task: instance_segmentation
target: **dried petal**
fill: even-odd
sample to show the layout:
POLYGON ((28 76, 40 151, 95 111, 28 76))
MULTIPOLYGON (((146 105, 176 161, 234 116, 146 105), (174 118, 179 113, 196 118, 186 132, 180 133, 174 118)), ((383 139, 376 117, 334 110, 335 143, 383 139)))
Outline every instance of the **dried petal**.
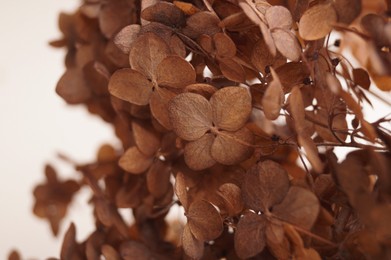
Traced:
POLYGON ((240 87, 226 87, 216 92, 210 99, 210 103, 213 109, 213 121, 217 127, 229 131, 236 131, 242 127, 247 121, 251 113, 252 108, 251 101, 251 96, 248 90, 244 88, 240 87))
POLYGON ((215 46, 216 50, 216 54, 221 58, 231 58, 235 56, 236 54, 236 46, 235 44, 229 36, 224 33, 217 33, 213 35, 213 39, 215 46))
POLYGON ((191 64, 184 59, 178 56, 168 56, 158 65, 156 73, 156 78, 159 86, 165 86, 173 88, 182 88, 195 82, 196 76, 195 70, 191 64))
POLYGON ((197 38, 202 34, 210 35, 214 35, 216 33, 221 31, 220 27, 218 26, 219 22, 220 22, 218 17, 210 12, 204 11, 203 12, 199 12, 191 16, 187 19, 187 25, 186 30, 185 30, 187 35, 192 38, 197 38))
POLYGON ((120 256, 116 250, 111 246, 107 244, 103 244, 101 248, 102 254, 105 258, 105 259, 112 260, 119 260, 121 259, 120 256))
POLYGON ((147 187, 149 192, 156 198, 164 197, 163 196, 172 187, 171 184, 170 179, 171 173, 171 169, 170 165, 166 162, 161 161, 159 160, 155 160, 151 167, 149 169, 146 176, 147 180, 147 187))
POLYGON ((283 56, 292 61, 297 61, 300 59, 301 55, 301 47, 295 35, 289 30, 276 28, 276 29, 272 31, 272 36, 277 49, 283 56))
POLYGON ((212 204, 206 201, 202 200, 197 200, 191 204, 188 211, 186 215, 188 220, 187 224, 195 238, 201 241, 207 241, 215 239, 222 233, 223 229, 223 224, 221 218, 219 214, 212 204))
POLYGON ((116 71, 110 79, 108 87, 110 94, 116 97, 129 102, 133 104, 140 105, 146 105, 149 103, 150 97, 152 93, 152 83, 146 79, 144 75, 132 69, 125 68, 116 71))
POLYGON ((134 41, 129 55, 129 59, 132 69, 136 70, 146 75, 151 79, 154 77, 158 64, 169 55, 171 51, 169 47, 163 39, 153 33, 145 33, 134 41))
POLYGON ((246 128, 242 128, 234 133, 223 131, 219 131, 212 145, 211 149, 211 153, 212 157, 218 162, 225 165, 233 165, 243 161, 249 158, 253 151, 252 145, 254 141, 254 138, 252 132, 246 128))
POLYGON ((128 242, 123 242, 120 246, 120 254, 122 259, 127 260, 139 259, 142 260, 149 260, 153 259, 153 257, 151 251, 143 244, 139 242, 135 241, 126 241, 128 242))
POLYGON ((270 84, 266 90, 262 99, 263 110, 267 119, 272 120, 274 120, 278 118, 280 114, 280 111, 282 107, 285 100, 285 96, 283 90, 282 85, 277 75, 274 71, 275 70, 271 69, 273 73, 273 80, 270 84))
POLYGON ((170 100, 175 96, 175 93, 174 93, 169 90, 162 88, 155 88, 155 91, 152 93, 150 103, 150 107, 151 113, 156 120, 165 128, 168 130, 172 129, 171 122, 170 123, 168 108, 170 100))
POLYGON ((324 37, 331 32, 332 28, 333 28, 333 24, 337 22, 337 14, 334 8, 331 4, 319 4, 313 6, 306 11, 301 18, 299 24, 299 33, 301 37, 305 40, 310 40, 308 41, 320 39, 324 37))
POLYGON ((149 157, 140 152, 138 148, 134 146, 126 150, 125 152, 121 157, 119 161, 119 166, 126 171, 130 173, 137 174, 143 173, 145 171, 150 167, 153 161, 153 157, 149 157))
POLYGON ((353 75, 353 79, 355 83, 368 90, 371 84, 370 78, 369 77, 368 72, 361 68, 356 68, 352 70, 353 75))
POLYGON ((152 125, 144 121, 138 120, 132 120, 131 124, 132 126, 133 137, 138 149, 144 154, 147 156, 151 156, 155 154, 160 147, 160 136, 158 132, 152 127, 152 125))
POLYGON ((75 68, 71 68, 66 71, 62 76, 57 84, 56 89, 56 93, 63 98, 66 102, 70 104, 74 104, 83 103, 91 97, 91 91, 88 87, 88 85, 84 77, 82 70, 75 68))
POLYGON ((232 59, 219 59, 219 67, 222 73, 226 78, 235 82, 244 82, 245 80, 245 72, 242 66, 238 63, 232 59))
POLYGON ((201 259, 204 253, 204 242, 195 238, 191 231, 189 227, 189 225, 185 225, 182 235, 182 246, 186 255, 194 259, 201 259))
POLYGON ((141 13, 141 18, 148 21, 161 23, 169 26, 182 27, 185 23, 185 15, 178 7, 171 3, 165 2, 159 2, 155 4, 144 9, 141 13))
POLYGON ((235 250, 237 254, 240 258, 245 259, 255 256, 263 250, 265 246, 265 228, 266 224, 265 219, 261 216, 251 212, 249 212, 242 216, 239 221, 235 233, 234 238, 234 242, 235 250))
POLYGON ((115 36, 114 41, 115 45, 123 52, 128 55, 130 52, 131 47, 132 43, 136 40, 141 28, 139 24, 131 24, 121 29, 121 31, 115 36))
POLYGON ((272 206, 281 202, 287 194, 289 187, 289 180, 288 175, 284 168, 279 163, 268 160, 263 162, 260 162, 249 170, 245 176, 242 186, 242 192, 244 200, 249 207, 254 210, 261 210, 265 212, 269 211, 272 206))
POLYGON ((229 216, 234 216, 241 212, 243 210, 244 206, 241 196, 241 192, 240 188, 236 185, 232 183, 226 183, 221 186, 220 186, 218 191, 217 192, 220 197, 223 201, 223 206, 224 204, 225 209, 229 216))
POLYGON ((188 198, 186 186, 185 178, 183 173, 179 172, 178 172, 176 176, 175 187, 175 194, 177 195, 178 199, 181 203, 186 211, 187 211, 188 207, 188 198))
POLYGON ((346 24, 350 24, 351 23, 358 17, 361 12, 362 8, 362 1, 360 0, 335 0, 334 2, 334 6, 337 13, 338 18, 338 22, 346 24))
POLYGON ((290 28, 291 30, 292 22, 292 17, 290 11, 286 8, 282 6, 272 6, 266 10, 265 17, 266 20, 270 29, 272 30, 276 28, 285 29, 289 30, 290 28))
POLYGON ((316 196, 310 191, 306 189, 300 187, 292 186, 289 190, 284 200, 279 204, 273 208, 273 213, 281 219, 290 223, 309 230, 314 224, 319 212, 320 208, 319 202, 316 196))
POLYGON ((169 114, 170 120, 172 124, 174 132, 180 137, 186 140, 190 141, 198 139, 206 133, 212 126, 212 110, 211 106, 208 101, 202 96, 197 94, 189 93, 184 93, 173 98, 169 104, 169 114))
POLYGON ((211 155, 211 147, 215 138, 212 134, 206 134, 199 139, 191 142, 185 145, 184 152, 184 158, 186 163, 191 169, 196 171, 206 169, 214 165, 216 162, 211 155))

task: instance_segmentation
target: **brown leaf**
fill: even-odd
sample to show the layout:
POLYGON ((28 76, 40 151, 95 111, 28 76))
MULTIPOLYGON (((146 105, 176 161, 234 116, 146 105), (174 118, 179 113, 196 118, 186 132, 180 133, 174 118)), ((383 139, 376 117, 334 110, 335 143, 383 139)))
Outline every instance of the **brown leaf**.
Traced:
POLYGON ((240 129, 247 121, 251 113, 252 108, 251 101, 251 96, 248 90, 244 88, 240 87, 226 87, 219 90, 211 97, 210 101, 213 111, 213 121, 216 126, 222 129, 229 131, 236 131, 240 129))
POLYGON ((272 36, 277 49, 283 56, 292 61, 298 61, 301 57, 301 47, 299 42, 294 34, 294 33, 289 30, 277 28, 272 31, 272 36))
POLYGON ((317 173, 321 173, 323 170, 324 166, 319 156, 317 147, 314 142, 313 140, 308 133, 309 132, 304 132, 298 135, 298 141, 299 145, 303 147, 306 154, 307 159, 309 160, 313 168, 317 173))
POLYGON ((188 209, 188 198, 186 186, 185 177, 183 173, 182 172, 178 172, 176 176, 175 185, 174 190, 175 188, 175 194, 177 195, 178 199, 181 203, 185 210, 186 212, 188 209))
POLYGON ((132 47, 130 51, 129 58, 130 64, 133 69, 138 71, 145 75, 147 75, 150 80, 154 78, 157 67, 161 61, 167 57, 171 52, 169 47, 163 39, 153 33, 145 33, 133 42, 132 47))
POLYGON ((319 202, 316 196, 310 191, 306 189, 300 187, 292 186, 289 190, 286 196, 282 202, 274 207, 272 213, 281 219, 290 223, 309 230, 314 224, 319 212, 320 208, 319 202))
POLYGON ((346 24, 350 24, 360 15, 362 8, 362 1, 360 0, 335 0, 333 4, 337 13, 338 18, 338 22, 346 24))
POLYGON ((155 4, 144 9, 141 13, 141 18, 152 22, 156 22, 164 24, 168 26, 182 27, 185 23, 185 15, 178 7, 171 3, 165 2, 159 2, 155 4))
POLYGON ((194 259, 201 259, 204 253, 204 242, 195 238, 190 229, 189 225, 185 225, 182 235, 182 245, 183 249, 186 254, 187 255, 194 259))
POLYGON ((169 164, 160 160, 155 160, 154 162, 149 169, 146 176, 147 184, 148 191, 156 198, 161 198, 165 194, 166 194, 171 187, 170 177, 171 175, 171 168, 169 164))
POLYGON ((143 244, 139 242, 135 241, 127 241, 120 244, 120 254, 122 259, 127 260, 139 259, 142 260, 150 260, 154 259, 154 258, 150 250, 143 244))
POLYGON ((105 259, 112 260, 121 260, 119 253, 111 246, 107 244, 103 244, 101 248, 102 254, 105 258, 105 259))
POLYGON ((222 185, 218 189, 217 193, 223 201, 223 204, 226 211, 229 216, 234 216, 238 214, 243 210, 244 206, 241 196, 241 192, 240 188, 236 185, 232 183, 226 183, 222 185))
POLYGON ((83 71, 77 68, 71 68, 66 71, 62 76, 58 82, 56 88, 56 93, 65 100, 68 104, 77 104, 82 103, 91 98, 91 91, 88 87, 88 85, 83 75, 83 71))
POLYGON ((284 94, 282 85, 277 75, 271 67, 271 70, 273 75, 273 79, 266 90, 262 99, 263 110, 267 119, 272 120, 273 120, 277 119, 280 115, 280 111, 282 107, 285 100, 285 96, 284 94))
POLYGON ((146 79, 144 75, 132 69, 125 68, 116 71, 111 77, 109 83, 108 87, 110 94, 116 97, 129 102, 133 104, 140 105, 148 105, 152 92, 152 83, 146 79))
POLYGON ((187 26, 185 29, 185 33, 190 37, 195 39, 198 38, 201 34, 212 35, 221 31, 220 27, 218 25, 220 21, 218 17, 210 12, 204 11, 195 14, 191 16, 187 19, 187 26))
POLYGON ((212 108, 208 101, 202 96, 197 94, 189 93, 184 93, 173 98, 169 104, 169 117, 173 127, 174 132, 183 139, 190 141, 199 139, 202 136, 212 127, 212 108))
POLYGON ((232 59, 220 59, 219 62, 219 67, 222 73, 226 78, 235 82, 244 82, 245 80, 245 72, 242 66, 238 63, 232 59))
POLYGON ((71 223, 69 227, 64 236, 63 243, 62 243, 60 255, 61 259, 72 259, 79 260, 83 259, 82 255, 80 251, 79 246, 76 241, 76 229, 74 223, 71 223))
POLYGON ((266 20, 270 29, 272 30, 276 28, 285 29, 289 30, 292 26, 292 17, 290 11, 286 8, 282 6, 272 6, 266 10, 265 17, 266 20))
POLYGON ((161 88, 155 88, 155 91, 152 93, 150 101, 150 107, 151 113, 153 116, 165 129, 169 130, 173 129, 169 118, 168 106, 170 101, 175 95, 176 94, 167 89, 161 88))
POLYGON ((265 68, 268 66, 278 67, 284 64, 285 64, 286 60, 280 53, 277 53, 274 57, 270 52, 264 40, 260 38, 255 44, 252 50, 251 57, 251 61, 258 70, 265 74, 265 68))
POLYGON ((184 152, 184 158, 186 163, 191 169, 196 171, 206 169, 214 165, 216 162, 211 155, 211 147, 215 138, 212 134, 208 133, 204 135, 199 139, 191 142, 185 145, 184 152))
POLYGON ((215 93, 217 89, 213 86, 208 84, 198 83, 194 83, 196 84, 192 84, 185 87, 184 92, 188 92, 198 94, 203 96, 207 99, 209 100, 214 93, 215 93))
POLYGON ((304 81, 304 80, 310 76, 310 74, 309 70, 307 66, 301 62, 289 62, 279 67, 275 70, 278 75, 281 82, 283 86, 284 90, 285 93, 289 93, 293 87, 297 85, 301 85, 304 81))
POLYGON ((265 229, 266 223, 264 217, 251 212, 248 212, 241 217, 238 223, 234 236, 234 242, 235 250, 237 254, 240 258, 245 259, 255 256, 263 250, 265 246, 265 229))
POLYGON ((140 152, 138 148, 135 146, 128 148, 119 160, 119 166, 126 171, 130 173, 136 174, 140 174, 147 170, 152 164, 153 160, 153 157, 149 157, 140 152))
POLYGON ((273 39, 270 31, 268 27, 262 22, 259 25, 260 28, 263 36, 263 38, 268 48, 270 53, 274 56, 276 56, 277 52, 277 50, 273 39))
POLYGON ((289 187, 289 180, 288 175, 284 168, 279 164, 269 160, 262 162, 260 162, 249 170, 245 176, 242 186, 242 192, 244 200, 249 207, 254 210, 261 210, 265 212, 269 211, 271 207, 281 202, 287 194, 289 187))
POLYGON ((187 224, 195 238, 201 241, 208 241, 213 240, 220 236, 223 230, 223 224, 221 218, 219 214, 213 205, 206 201, 202 200, 197 200, 191 204, 186 215, 188 220, 187 224))
POLYGON ((225 165, 233 165, 243 161, 249 158, 253 151, 252 145, 254 141, 254 137, 251 131, 246 128, 242 128, 234 133, 231 132, 219 131, 212 145, 211 149, 211 153, 212 157, 218 162, 225 165))
POLYGON ((192 65, 184 59, 178 56, 168 56, 158 65, 156 73, 156 78, 159 86, 165 86, 173 88, 183 88, 188 85, 195 83, 196 75, 195 71, 192 65))
POLYGON ((353 79, 355 83, 368 90, 371 84, 371 83, 368 72, 361 68, 356 68, 352 70, 353 75, 353 79))
POLYGON ((131 123, 133 136, 135 143, 140 151, 141 152, 147 156, 151 156, 155 154, 160 147, 160 134, 155 130, 151 124, 146 122, 146 121, 137 120, 133 119, 131 123))
POLYGON ((229 36, 224 33, 217 33, 213 35, 213 40, 215 45, 216 53, 220 58, 231 58, 235 56, 236 54, 236 46, 235 44, 229 36))
POLYGON ((265 243, 269 244, 271 240, 272 241, 275 243, 282 243, 285 237, 284 227, 282 222, 276 219, 272 218, 270 219, 268 219, 268 220, 265 231, 266 239, 267 242, 265 243))
POLYGON ((299 22, 299 33, 301 37, 305 40, 309 40, 310 41, 320 39, 324 37, 331 32, 332 28, 333 28, 333 24, 337 22, 337 14, 334 8, 331 4, 319 4, 313 6, 306 11, 301 18, 299 22))
POLYGON ((131 46, 132 44, 137 38, 141 28, 139 24, 131 24, 121 29, 121 31, 115 36, 114 41, 115 44, 120 50, 126 54, 130 53, 131 46))

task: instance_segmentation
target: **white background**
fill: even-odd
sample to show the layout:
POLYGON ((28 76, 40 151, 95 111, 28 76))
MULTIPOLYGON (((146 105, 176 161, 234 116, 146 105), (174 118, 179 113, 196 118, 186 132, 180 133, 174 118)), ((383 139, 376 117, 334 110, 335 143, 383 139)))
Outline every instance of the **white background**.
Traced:
MULTIPOLYGON (((1 0, 0 15, 0 162, 0 259, 5 259, 11 249, 16 247, 21 253, 23 259, 44 259, 49 256, 58 257, 63 234, 71 219, 76 220, 78 235, 80 240, 85 238, 85 234, 91 230, 93 222, 86 204, 89 194, 85 192, 81 199, 73 204, 70 218, 64 221, 59 238, 53 240, 48 223, 33 216, 31 211, 33 204, 32 190, 36 183, 40 182, 44 179, 43 170, 45 162, 52 162, 58 166, 56 152, 62 152, 81 162, 87 162, 94 158, 96 149, 104 142, 115 142, 113 130, 96 117, 91 117, 83 107, 69 107, 54 92, 57 81, 64 71, 63 61, 65 53, 63 50, 51 48, 47 43, 51 40, 59 38, 61 34, 57 28, 57 18, 60 11, 72 12, 80 1, 72 0, 15 0, 9 1, 1 0)), ((60 176, 66 177, 75 174, 70 168, 63 167, 60 176)))
MULTIPOLYGON (((63 63, 64 51, 52 48, 47 45, 49 40, 56 39, 61 35, 57 28, 57 16, 61 10, 71 12, 79 2, 75 0, 37 0, 33 1, 19 0, 7 1, 1 0, 0 17, 0 158, 0 259, 5 259, 11 249, 16 248, 21 252, 23 259, 44 259, 50 256, 58 257, 63 234, 71 219, 76 222, 79 240, 85 239, 85 234, 93 229, 89 206, 85 206, 89 195, 87 191, 82 192, 81 198, 74 203, 69 217, 64 221, 59 238, 53 239, 48 224, 32 215, 31 211, 33 203, 32 190, 35 184, 44 180, 43 169, 45 162, 53 162, 57 165, 56 152, 62 152, 81 162, 92 160, 99 145, 105 142, 115 142, 113 130, 96 117, 90 117, 83 107, 68 107, 54 92, 55 85, 64 70, 63 63)), ((390 108, 379 102, 375 102, 375 109, 366 110, 368 115, 373 119, 390 112, 390 108)), ((74 172, 62 164, 61 177, 71 176, 74 172)), ((389 99, 389 93, 381 93, 382 96, 389 99)))

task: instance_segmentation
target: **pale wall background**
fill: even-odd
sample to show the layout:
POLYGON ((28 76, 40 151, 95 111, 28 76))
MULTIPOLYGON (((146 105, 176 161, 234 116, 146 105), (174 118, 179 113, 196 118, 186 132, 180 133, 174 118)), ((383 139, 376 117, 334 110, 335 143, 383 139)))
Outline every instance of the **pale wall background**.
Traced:
MULTIPOLYGON (((85 109, 80 107, 69 108, 54 92, 55 85, 64 70, 63 63, 64 51, 48 47, 47 41, 61 37, 57 27, 57 16, 60 11, 72 11, 78 5, 78 0, 37 0, 33 1, 19 0, 8 1, 0 0, 0 159, 0 259, 5 259, 11 249, 16 248, 22 253, 23 259, 44 259, 49 256, 58 256, 63 234, 71 219, 76 222, 79 240, 85 239, 86 234, 93 229, 90 209, 86 205, 89 195, 88 191, 82 192, 82 197, 73 203, 69 218, 64 221, 59 238, 53 239, 48 224, 32 215, 31 210, 33 204, 32 191, 35 184, 43 180, 43 168, 45 162, 59 163, 55 155, 57 151, 67 154, 81 162, 85 162, 94 158, 96 149, 104 142, 116 142, 112 129, 95 117, 89 117, 85 109)), ((375 109, 367 109, 365 113, 374 119, 390 112, 390 107, 375 101, 375 109)), ((73 170, 60 163, 61 168, 60 176, 65 177, 73 174, 73 170)), ((385 98, 390 100, 390 93, 380 93, 385 98)))

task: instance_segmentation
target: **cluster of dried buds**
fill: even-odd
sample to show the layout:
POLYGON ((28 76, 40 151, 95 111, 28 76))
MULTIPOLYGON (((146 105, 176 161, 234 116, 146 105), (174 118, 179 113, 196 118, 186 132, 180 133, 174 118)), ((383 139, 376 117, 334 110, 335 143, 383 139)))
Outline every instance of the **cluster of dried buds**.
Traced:
POLYGON ((389 118, 384 117, 374 122, 367 121, 361 108, 374 101, 374 88, 391 91, 391 42, 390 1, 330 0, 191 0, 170 2, 157 0, 85 0, 74 14, 61 14, 59 23, 64 39, 52 42, 53 46, 67 48, 66 71, 59 81, 55 91, 69 104, 82 104, 113 127, 123 147, 101 146, 95 162, 83 165, 75 164, 75 180, 60 181, 52 167, 46 167, 47 182, 38 186, 34 192, 35 200, 34 213, 50 222, 54 235, 58 232, 60 223, 72 198, 83 185, 92 190, 91 205, 94 209, 96 229, 83 243, 75 240, 76 227, 72 224, 65 234, 60 259, 207 259, 391 259, 391 174, 389 118), (175 204, 183 207, 185 224, 165 217, 175 204), (344 158, 338 158, 334 147, 355 148, 344 158), (342 49, 350 49, 354 62, 342 54, 342 49), (339 38, 335 41, 329 39, 332 32, 339 38), (124 213, 127 209, 132 215, 132 220, 124 213))

